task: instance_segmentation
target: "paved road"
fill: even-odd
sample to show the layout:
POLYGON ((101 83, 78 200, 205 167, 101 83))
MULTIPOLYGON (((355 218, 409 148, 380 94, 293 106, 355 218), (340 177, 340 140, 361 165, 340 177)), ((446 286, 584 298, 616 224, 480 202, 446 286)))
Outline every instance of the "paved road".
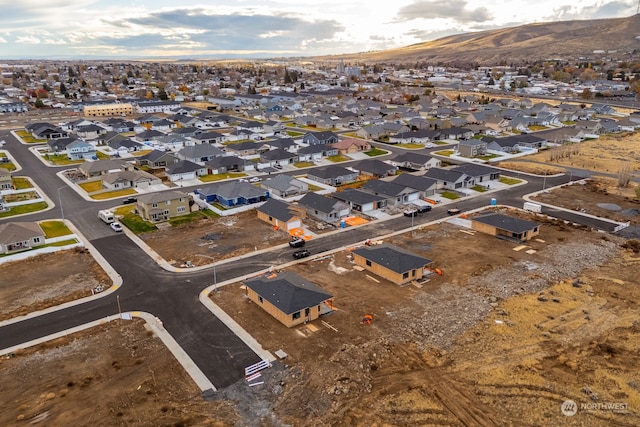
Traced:
MULTIPOLYGON (((211 270, 206 270, 175 273, 164 270, 141 249, 123 234, 116 235, 96 217, 97 210, 113 205, 113 202, 87 202, 55 175, 59 168, 46 167, 21 144, 12 137, 0 132, 0 138, 8 141, 7 147, 23 168, 22 175, 29 175, 43 191, 56 202, 59 195, 62 202, 65 218, 69 219, 122 277, 124 283, 116 292, 96 300, 19 322, 0 327, 0 348, 5 348, 45 336, 118 313, 117 298, 123 311, 146 311, 158 317, 168 331, 216 388, 228 386, 243 377, 243 368, 258 361, 259 357, 226 326, 198 301, 200 291, 212 283, 211 270)), ((327 238, 314 239, 306 245, 314 254, 353 244, 438 219, 447 218, 446 207, 437 205, 431 212, 413 219, 402 216, 388 221, 371 223, 362 227, 344 230, 327 238)), ((256 253, 250 257, 215 264, 218 282, 247 277, 271 266, 276 266, 291 259, 289 247, 256 253)), ((498 203, 522 207, 524 194, 569 181, 567 176, 540 178, 527 175, 528 184, 514 187, 495 193, 488 193, 457 203, 456 207, 467 211, 489 205, 490 198, 497 197, 498 203)), ((56 209, 21 218, 31 221, 60 216, 59 205, 56 209)), ((580 215, 559 211, 558 215, 577 215, 577 223, 581 219, 580 215)), ((609 225, 593 222, 595 227, 604 227, 609 225)), ((0 221, 16 220, 9 218, 0 221)))

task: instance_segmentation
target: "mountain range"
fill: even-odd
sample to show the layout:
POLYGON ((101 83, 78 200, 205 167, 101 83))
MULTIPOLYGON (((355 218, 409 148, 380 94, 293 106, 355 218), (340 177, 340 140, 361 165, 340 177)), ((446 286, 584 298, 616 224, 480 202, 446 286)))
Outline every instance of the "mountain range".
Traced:
POLYGON ((562 21, 529 24, 515 27, 459 34, 395 49, 349 54, 315 57, 319 61, 337 61, 375 63, 387 62, 400 63, 425 62, 432 64, 462 65, 466 64, 485 65, 529 63, 533 61, 554 59, 575 60, 582 58, 593 58, 604 53, 610 57, 629 59, 629 54, 640 53, 640 14, 624 18, 562 21))

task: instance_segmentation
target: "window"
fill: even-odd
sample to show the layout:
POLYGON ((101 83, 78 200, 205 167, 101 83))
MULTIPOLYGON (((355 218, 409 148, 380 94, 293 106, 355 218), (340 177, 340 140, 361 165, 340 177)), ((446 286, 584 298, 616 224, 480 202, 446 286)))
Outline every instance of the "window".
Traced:
POLYGON ((157 208, 158 207, 157 203, 152 203, 152 208, 157 208))
POLYGON ((169 210, 164 210, 163 214, 166 216, 170 215, 169 214, 169 210))
POLYGON ((180 206, 177 208, 177 212, 179 213, 183 213, 186 212, 186 208, 184 206, 180 206))
POLYGON ((300 319, 301 315, 300 311, 297 312, 292 314, 292 320, 300 319))
POLYGON ((404 280, 405 279, 409 277, 409 276, 408 272, 404 272, 402 276, 404 280))
POLYGON ((33 243, 40 243, 41 241, 40 237, 34 237, 33 239, 33 243))
POLYGON ((262 305, 263 301, 263 297, 262 296, 258 296, 258 300, 260 304, 261 303, 262 305))
POLYGON ((171 203, 170 199, 169 201, 168 199, 165 203, 166 205, 170 205, 171 203))
POLYGON ((370 260, 366 260, 366 265, 370 267, 372 266, 372 264, 370 260))

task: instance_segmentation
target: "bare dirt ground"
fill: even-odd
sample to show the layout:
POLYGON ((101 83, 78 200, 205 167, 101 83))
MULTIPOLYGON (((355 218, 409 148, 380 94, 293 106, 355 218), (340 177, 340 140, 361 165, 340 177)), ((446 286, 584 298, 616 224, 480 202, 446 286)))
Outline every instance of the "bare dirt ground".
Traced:
POLYGON ((565 167, 571 167, 590 170, 596 172, 614 174, 618 174, 624 165, 628 166, 631 173, 640 176, 640 132, 600 136, 599 139, 585 141, 572 146, 578 150, 569 156, 557 158, 559 153, 564 147, 552 148, 524 158, 501 162, 497 166, 520 171, 541 174, 550 174, 564 172, 565 167), (530 162, 548 162, 547 166, 530 162))
POLYGON ((237 418, 229 404, 222 402, 206 402, 200 396, 200 391, 158 338, 145 328, 142 320, 114 322, 30 349, 18 352, 15 356, 0 358, 0 393, 3 397, 0 406, 0 424, 5 426, 24 425, 67 426, 140 426, 235 425, 237 418))
POLYGON ((517 245, 477 233, 471 235, 450 224, 428 227, 412 235, 397 236, 387 240, 434 260, 445 275, 435 276, 422 288, 398 286, 382 280, 378 283, 352 268, 347 251, 329 258, 301 263, 293 269, 334 295, 337 311, 323 318, 334 330, 319 322, 288 330, 245 298, 240 284, 226 287, 211 297, 270 351, 282 349, 288 354, 286 375, 278 371, 260 393, 253 389, 249 398, 269 401, 258 411, 247 402, 246 384, 223 391, 226 398, 238 401, 242 417, 272 420, 271 410, 284 425, 303 425, 345 425, 595 425, 616 422, 626 426, 640 423, 640 397, 636 376, 637 342, 635 313, 640 292, 631 288, 638 283, 631 271, 640 257, 620 247, 623 241, 594 232, 576 229, 563 224, 544 221, 540 241, 530 242, 525 250, 513 251, 517 245), (560 404, 570 398, 580 403, 626 401, 631 413, 615 414, 609 412, 583 413, 570 420, 560 413, 560 404), (373 325, 361 324, 363 314, 373 314, 373 325), (591 361, 607 362, 600 367, 591 365, 591 361))
MULTIPOLYGON (((385 240, 432 259, 444 275, 433 275, 421 289, 412 285, 401 287, 353 269, 348 250, 323 259, 308 259, 291 268, 334 295, 337 311, 305 326, 288 329, 245 298, 240 282, 220 288, 212 298, 269 351, 282 349, 290 356, 262 373, 264 384, 251 388, 243 381, 217 393, 215 402, 203 402, 197 390, 158 341, 139 328, 123 334, 111 326, 80 335, 71 347, 54 342, 0 361, 0 384, 12 388, 2 411, 9 426, 22 415, 24 425, 39 415, 59 418, 66 425, 210 425, 227 425, 270 426, 293 425, 629 425, 640 425, 639 324, 637 314, 640 301, 638 243, 540 217, 525 216, 542 224, 539 239, 528 242, 525 248, 513 250, 519 245, 443 222, 385 240), (564 417, 559 406, 569 398, 582 405, 574 417, 564 417), (100 401, 94 418, 84 408, 100 401), (364 314, 375 316, 371 326, 360 323, 364 314), (617 411, 594 405, 621 403, 617 411), (27 376, 15 366, 38 370, 27 376), (89 377, 89 389, 79 387, 89 377), (41 357, 51 351, 56 357, 41 357)), ((626 196, 598 191, 596 186, 573 185, 562 189, 553 200, 583 200, 585 209, 598 202, 626 206, 626 196), (593 198, 582 193, 593 188, 593 198)), ((201 241, 203 229, 183 229, 179 235, 182 248, 201 241)), ((36 272, 25 270, 23 280, 32 280, 36 272)), ((238 245, 246 248, 251 240, 238 245)))
POLYGON ((564 186, 549 192, 541 193, 532 198, 533 200, 565 208, 584 212, 588 214, 621 222, 629 222, 633 225, 640 226, 640 200, 636 197, 632 187, 620 188, 615 180, 603 178, 576 182, 570 186, 564 186))
MULTIPOLYGON (((164 228, 159 232, 146 233, 139 236, 143 241, 163 258, 176 266, 190 260, 194 266, 203 265, 212 262, 208 258, 196 256, 196 254, 215 255, 216 259, 226 259, 246 254, 252 251, 266 249, 275 246, 285 244, 290 240, 289 234, 282 230, 274 230, 271 225, 257 218, 256 212, 252 210, 228 217, 208 218, 172 227, 164 228)), ((316 221, 306 221, 305 225, 313 227, 316 221)), ((311 228, 312 232, 319 233, 329 231, 311 228)))
POLYGON ((0 264, 0 298, 3 302, 0 306, 0 320, 20 316, 35 311, 40 310, 69 301, 92 295, 92 289, 101 286, 105 289, 111 286, 112 282, 106 273, 85 248, 77 248, 28 258, 23 261, 18 261, 0 264))

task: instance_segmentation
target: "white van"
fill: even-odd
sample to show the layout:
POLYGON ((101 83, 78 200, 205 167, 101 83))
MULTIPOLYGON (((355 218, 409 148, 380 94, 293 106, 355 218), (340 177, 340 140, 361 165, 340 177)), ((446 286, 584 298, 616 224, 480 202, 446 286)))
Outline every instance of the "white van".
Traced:
POLYGON ((98 213, 98 217, 103 221, 108 224, 112 224, 115 220, 115 216, 111 211, 107 210, 100 210, 98 213))

